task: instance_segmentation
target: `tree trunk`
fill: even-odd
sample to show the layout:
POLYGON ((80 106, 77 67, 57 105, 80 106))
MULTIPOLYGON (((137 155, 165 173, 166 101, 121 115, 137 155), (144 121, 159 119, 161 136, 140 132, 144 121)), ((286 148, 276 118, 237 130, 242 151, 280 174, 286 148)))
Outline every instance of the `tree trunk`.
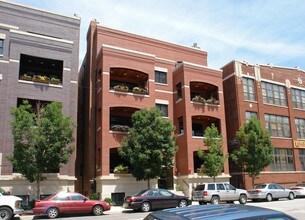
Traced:
POLYGON ((213 181, 216 182, 216 176, 213 176, 213 181))
POLYGON ((42 175, 40 172, 38 175, 37 173, 36 185, 37 189, 36 193, 36 197, 39 201, 40 198, 41 190, 41 175, 42 175))
POLYGON ((150 179, 148 179, 147 182, 147 188, 150 189, 150 179))
POLYGON ((255 176, 253 175, 251 175, 252 185, 252 190, 254 187, 255 176))

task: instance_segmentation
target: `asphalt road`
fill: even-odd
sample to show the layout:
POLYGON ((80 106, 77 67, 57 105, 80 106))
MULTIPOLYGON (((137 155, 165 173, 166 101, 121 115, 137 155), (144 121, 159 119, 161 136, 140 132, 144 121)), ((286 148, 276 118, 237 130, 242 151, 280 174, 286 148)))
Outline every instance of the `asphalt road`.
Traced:
MULTIPOLYGON (((294 217, 300 220, 305 220, 305 198, 298 199, 291 200, 283 199, 277 201, 267 202, 263 201, 259 202, 254 202, 248 201, 247 205, 263 207, 281 211, 294 217)), ((135 212, 131 210, 125 210, 121 207, 112 207, 112 209, 106 212, 101 216, 84 215, 80 216, 64 216, 57 219, 61 220, 142 220, 148 213, 139 212, 135 212)), ((16 220, 30 220, 47 219, 47 217, 45 216, 21 215, 23 216, 13 218, 16 220)), ((198 202, 193 202, 193 205, 198 205, 198 202)), ((239 202, 234 202, 237 204, 239 202)))

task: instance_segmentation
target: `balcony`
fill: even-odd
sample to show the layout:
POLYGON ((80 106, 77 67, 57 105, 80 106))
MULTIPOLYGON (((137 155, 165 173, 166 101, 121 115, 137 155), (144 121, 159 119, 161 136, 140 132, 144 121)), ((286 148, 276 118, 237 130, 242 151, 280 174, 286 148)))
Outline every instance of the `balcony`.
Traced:
POLYGON ((110 71, 110 90, 112 90, 118 92, 127 93, 131 93, 141 95, 147 95, 148 93, 148 74, 135 70, 123 68, 111 68, 110 71))
POLYGON ((220 105, 218 94, 218 87, 207 83, 201 82, 190 82, 190 97, 192 102, 198 104, 220 105))
POLYGON ((138 110, 140 110, 139 109, 127 107, 111 107, 110 110, 110 131, 115 132, 119 132, 128 133, 130 128, 132 127, 131 118, 134 112, 138 110))
POLYGON ((204 135, 205 129, 213 124, 217 127, 219 132, 220 132, 220 120, 217 118, 205 116, 192 116, 192 136, 195 137, 204 137, 204 135))
POLYGON ((20 61, 20 63, 19 80, 28 81, 34 83, 46 84, 50 85, 62 85, 63 73, 63 61, 43 58, 37 57, 21 54, 20 61))

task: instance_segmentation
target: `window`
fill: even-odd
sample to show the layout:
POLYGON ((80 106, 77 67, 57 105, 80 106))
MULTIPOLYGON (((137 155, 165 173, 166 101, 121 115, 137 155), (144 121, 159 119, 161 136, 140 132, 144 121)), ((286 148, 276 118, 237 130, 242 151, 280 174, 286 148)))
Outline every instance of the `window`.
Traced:
POLYGON ((223 184, 217 184, 217 190, 225 190, 225 188, 223 184))
POLYGON ((255 112, 248 112, 247 110, 246 115, 246 121, 248 122, 251 118, 252 117, 256 117, 257 119, 257 113, 255 112))
POLYGON ((72 200, 75 201, 84 201, 85 198, 83 196, 75 194, 71 195, 72 200))
POLYGON ((203 137, 204 135, 203 130, 203 126, 201 124, 197 124, 193 123, 192 126, 192 136, 196 136, 203 137))
POLYGON ((262 82, 262 91, 263 99, 264 103, 274 104, 276 105, 287 106, 287 104, 285 88, 284 86, 274 84, 265 82, 262 82))
POLYGON ((274 149, 274 156, 273 161, 270 166, 270 170, 273 171, 294 171, 294 162, 292 149, 274 149))
POLYGON ((305 119, 295 118, 295 121, 297 133, 297 138, 300 139, 305 139, 305 119))
POLYGON ((301 149, 300 151, 299 149, 299 155, 300 165, 300 169, 303 171, 305 171, 305 149, 301 149))
POLYGON ((0 39, 0 56, 4 55, 3 54, 4 39, 3 41, 3 39, 0 39))
POLYGON ((292 97, 293 107, 296 108, 305 109, 305 91, 303 90, 295 89, 290 90, 292 91, 292 97))
POLYGON ((215 184, 208 184, 208 190, 215 190, 215 184))
POLYGON ((168 117, 168 105, 162 104, 156 104, 156 106, 162 113, 164 117, 168 117))
POLYGON ((167 73, 165 72, 155 70, 155 82, 165 84, 167 84, 167 73))
POLYGON ((184 126, 183 121, 183 117, 179 117, 178 119, 179 127, 179 134, 183 134, 184 132, 184 126))
POLYGON ((176 85, 177 95, 177 100, 181 100, 182 98, 182 88, 181 83, 179 83, 176 85))
POLYGON ((266 129, 270 134, 271 136, 276 137, 284 137, 289 138, 291 137, 290 126, 288 117, 273 115, 265 114, 266 128, 266 129))
POLYGON ((243 82, 244 98, 246 100, 254 101, 256 100, 255 96, 254 81, 253 79, 247 78, 243 78, 243 82))

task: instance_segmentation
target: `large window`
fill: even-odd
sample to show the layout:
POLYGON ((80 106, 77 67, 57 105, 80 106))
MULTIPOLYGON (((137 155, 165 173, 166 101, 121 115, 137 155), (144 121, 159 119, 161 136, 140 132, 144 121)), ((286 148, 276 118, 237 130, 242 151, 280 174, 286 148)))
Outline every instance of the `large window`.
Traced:
POLYGON ((251 118, 252 117, 256 117, 257 119, 257 112, 253 112, 247 111, 246 114, 246 121, 248 122, 251 118))
POLYGON ((289 120, 289 118, 287 117, 282 116, 265 114, 266 128, 266 129, 270 134, 271 136, 276 137, 283 137, 290 138, 291 136, 289 120))
POLYGON ((184 130, 183 117, 182 116, 178 118, 179 128, 179 134, 184 134, 184 130))
POLYGON ((297 138, 300 139, 305 139, 305 119, 295 118, 295 121, 297 133, 297 138))
POLYGON ((182 98, 182 88, 181 83, 179 83, 176 85, 177 93, 177 100, 183 99, 182 98))
POLYGON ((299 150, 299 155, 300 165, 300 169, 303 171, 305 171, 305 150, 304 149, 300 149, 302 150, 299 150))
POLYGON ((156 104, 156 106, 162 113, 164 117, 168 117, 168 105, 162 104, 156 104))
POLYGON ((244 96, 245 100, 249 100, 254 101, 256 100, 255 96, 254 81, 253 79, 247 78, 243 78, 243 84, 244 96))
POLYGON ((262 91, 263 99, 264 103, 274 104, 276 105, 287 106, 287 101, 286 96, 285 87, 280 85, 264 82, 262 82, 262 91))
POLYGON ((155 82, 165 84, 167 84, 167 73, 165 72, 155 70, 155 82))
POLYGON ((4 40, 2 39, 0 39, 0 56, 3 55, 3 50, 4 40))
POLYGON ((293 107, 296 108, 305 109, 305 91, 303 90, 296 89, 292 89, 292 97, 293 107))
POLYGON ((293 154, 292 149, 274 149, 274 157, 273 161, 270 166, 270 170, 273 171, 294 171, 294 165, 293 154))

